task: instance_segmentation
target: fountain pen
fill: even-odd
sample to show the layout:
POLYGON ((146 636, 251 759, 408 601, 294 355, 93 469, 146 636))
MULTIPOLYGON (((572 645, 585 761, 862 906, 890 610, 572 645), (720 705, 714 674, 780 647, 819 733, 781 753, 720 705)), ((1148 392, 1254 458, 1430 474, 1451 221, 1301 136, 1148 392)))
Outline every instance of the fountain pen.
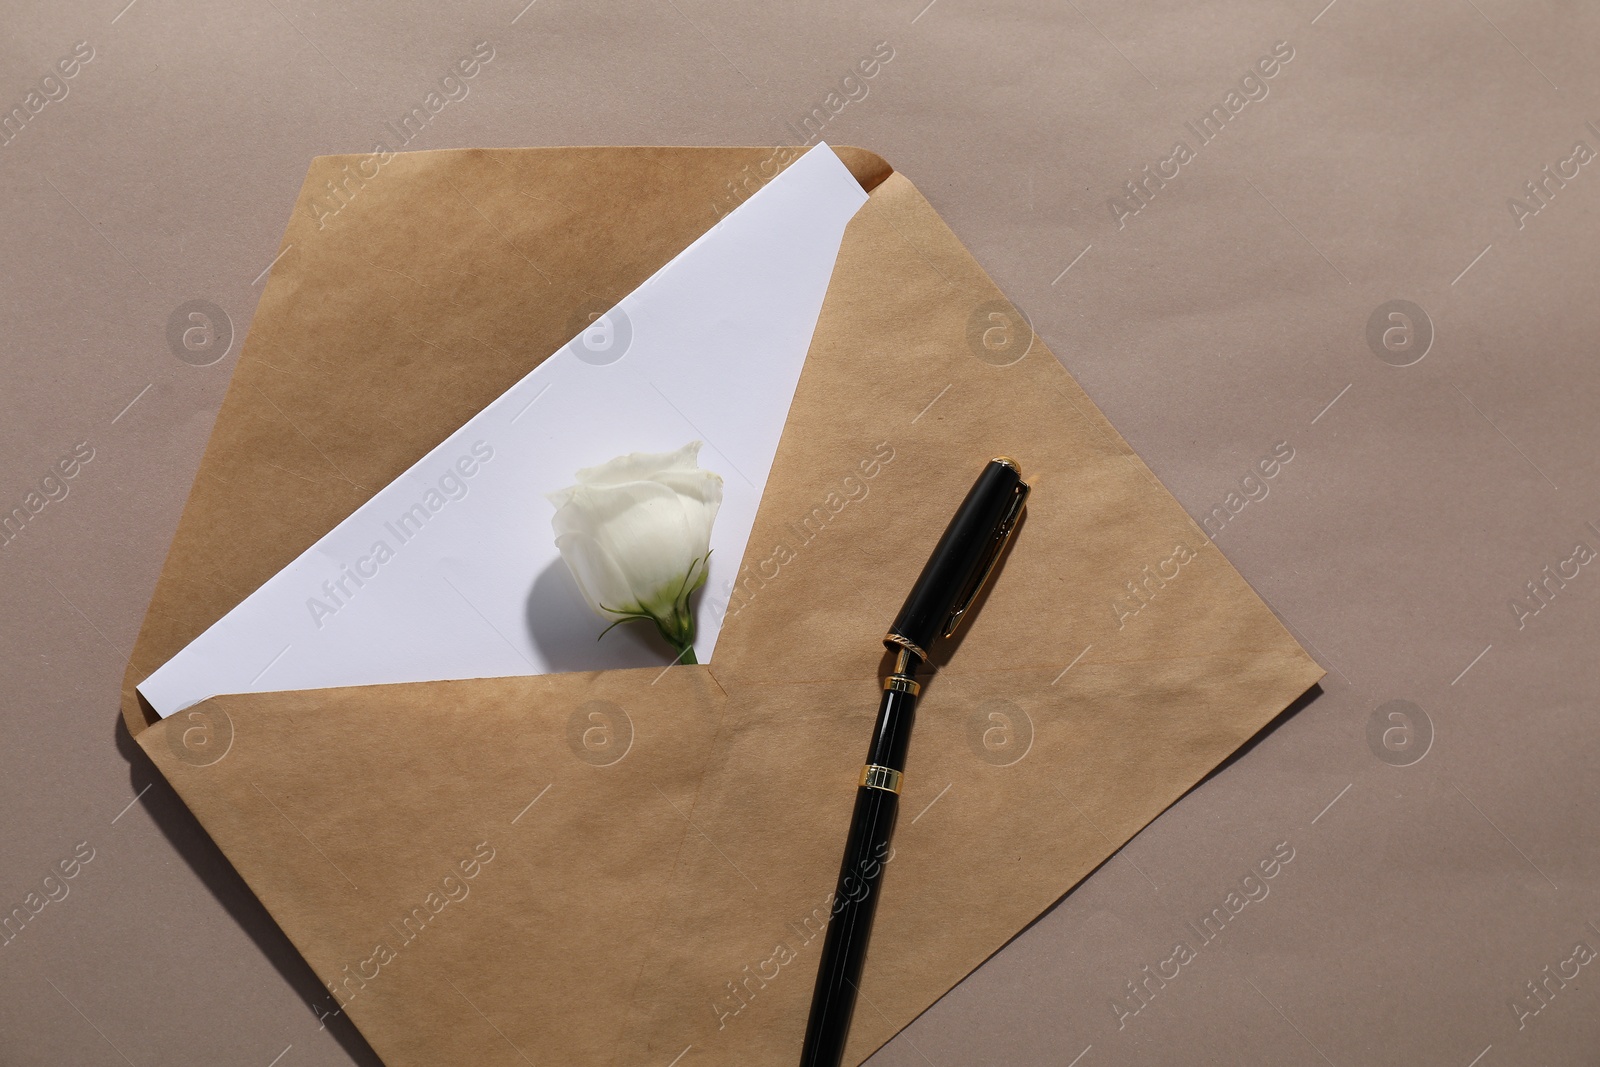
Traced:
POLYGON ((839 1067, 843 1057, 884 871, 892 854, 890 844, 920 686, 916 676, 935 638, 952 636, 970 610, 1018 521, 1029 490, 1015 461, 1003 456, 989 462, 950 521, 883 642, 895 658, 893 670, 884 680, 880 707, 858 790, 823 947, 801 1057, 801 1067, 839 1067))

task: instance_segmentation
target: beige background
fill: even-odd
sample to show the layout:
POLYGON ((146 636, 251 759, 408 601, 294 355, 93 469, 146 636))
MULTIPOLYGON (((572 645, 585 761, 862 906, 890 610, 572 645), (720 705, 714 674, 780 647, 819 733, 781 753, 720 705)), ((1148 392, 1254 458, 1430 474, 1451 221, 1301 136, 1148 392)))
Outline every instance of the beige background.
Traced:
POLYGON ((1586 566, 1521 628, 1508 602, 1582 540, 1600 550, 1600 472, 1595 445, 1594 166, 1581 167, 1520 230, 1506 200, 1598 136, 1600 14, 1574 4, 1471 0, 1430 3, 1069 3, 763 7, 678 0, 592 9, 552 0, 454 5, 134 2, 46 4, 8 13, 0 103, 9 109, 82 39, 96 55, 0 154, 5 203, 0 503, 11 508, 79 441, 95 456, 0 556, 6 710, 0 748, 0 908, 19 904, 82 841, 95 857, 0 955, 0 1063, 373 1063, 348 1025, 318 1030, 316 980, 124 734, 115 709, 122 668, 309 156, 367 149, 481 39, 496 57, 410 146, 781 142, 883 40, 895 56, 823 130, 829 140, 872 147, 913 180, 1195 518, 1204 518, 1279 441, 1295 456, 1222 530, 1217 543, 1329 671, 1323 690, 1169 812, 874 1058, 878 1064, 1040 1063, 1581 1064, 1600 1041, 1600 971, 1585 967, 1520 1027, 1511 1001, 1583 940, 1600 948, 1593 758, 1598 571, 1586 566), (1111 1003, 1282 841, 1295 851, 1270 888, 1120 1030, 1111 1003), (191 366, 168 347, 168 317, 192 299, 211 300, 233 320, 233 347, 214 365, 191 366), (1208 145, 1186 130, 1281 40, 1295 55, 1208 145), (1420 305, 1435 335, 1424 357, 1368 347, 1368 316, 1397 298, 1420 305), (1182 138, 1196 156, 1120 229, 1106 202, 1182 138), (1410 749, 1369 741, 1369 719, 1388 700, 1412 701, 1410 749))

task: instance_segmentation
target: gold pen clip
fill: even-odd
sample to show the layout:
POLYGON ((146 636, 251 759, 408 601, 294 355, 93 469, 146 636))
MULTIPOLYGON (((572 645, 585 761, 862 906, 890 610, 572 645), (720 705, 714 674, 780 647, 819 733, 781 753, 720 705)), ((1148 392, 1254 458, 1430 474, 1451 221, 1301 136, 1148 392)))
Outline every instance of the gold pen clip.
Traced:
MULTIPOLYGON (((975 572, 975 577, 951 611, 942 630, 942 636, 947 638, 952 636, 986 583, 1017 524, 1030 489, 1028 484, 1019 480, 1014 497, 1009 507, 997 525, 985 559, 982 564, 975 572)), ((997 457, 996 461, 1020 471, 1015 462, 1007 457, 997 457)))

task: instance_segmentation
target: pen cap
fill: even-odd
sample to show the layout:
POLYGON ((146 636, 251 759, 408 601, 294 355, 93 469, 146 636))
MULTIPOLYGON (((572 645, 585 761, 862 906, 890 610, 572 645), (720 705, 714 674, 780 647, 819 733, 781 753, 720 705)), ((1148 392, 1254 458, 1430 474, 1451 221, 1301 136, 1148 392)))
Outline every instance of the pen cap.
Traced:
POLYGON ((948 525, 884 640, 891 649, 908 648, 924 660, 935 637, 951 635, 969 610, 1017 522, 1029 490, 1015 461, 1004 457, 992 460, 983 470, 948 525))

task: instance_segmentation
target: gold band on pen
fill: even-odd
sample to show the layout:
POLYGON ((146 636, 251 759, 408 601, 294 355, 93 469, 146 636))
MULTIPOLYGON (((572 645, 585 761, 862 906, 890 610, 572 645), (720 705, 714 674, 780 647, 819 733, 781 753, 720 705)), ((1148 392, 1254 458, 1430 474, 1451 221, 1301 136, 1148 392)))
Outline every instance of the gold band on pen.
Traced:
POLYGON ((868 764, 863 767, 859 782, 859 786, 887 791, 899 795, 901 787, 902 772, 882 765, 868 764))
POLYGON ((891 643, 907 649, 924 662, 928 659, 927 653, 914 643, 899 634, 891 632, 884 637, 885 644, 891 643))
POLYGON ((883 690, 907 693, 914 697, 920 695, 920 683, 907 676, 893 673, 885 678, 883 684, 883 690))

